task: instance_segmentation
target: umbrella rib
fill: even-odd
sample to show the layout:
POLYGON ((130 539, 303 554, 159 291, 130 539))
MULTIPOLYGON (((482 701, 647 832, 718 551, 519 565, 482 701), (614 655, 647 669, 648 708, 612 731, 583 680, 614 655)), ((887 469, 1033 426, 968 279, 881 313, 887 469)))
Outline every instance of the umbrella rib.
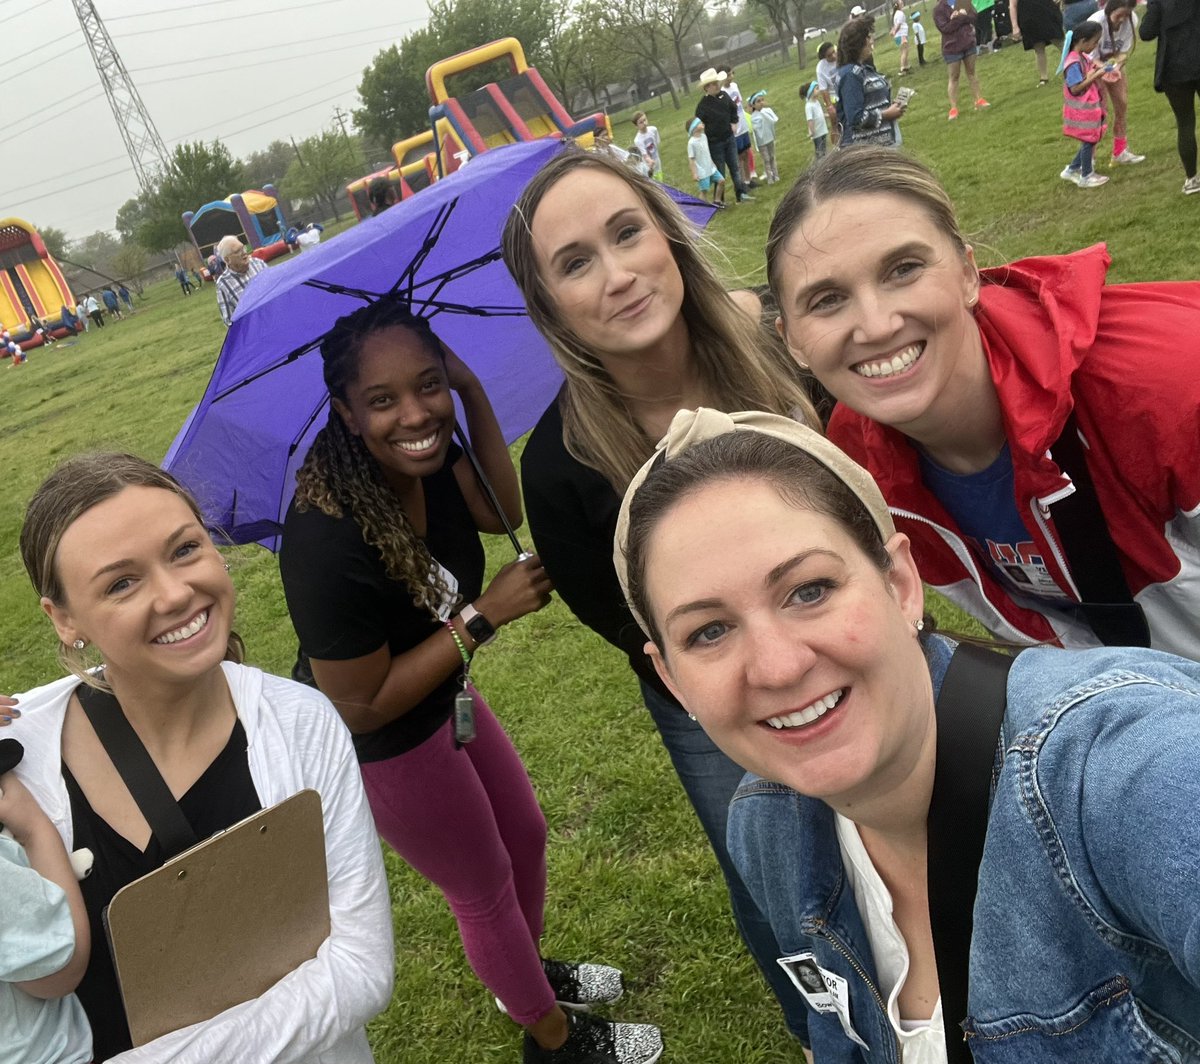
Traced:
POLYGON ((299 348, 295 349, 276 361, 213 396, 210 406, 214 403, 253 383, 264 376, 294 361, 320 345, 324 338, 323 334, 299 348))
POLYGON ((430 228, 420 247, 391 290, 391 294, 395 294, 406 285, 410 303, 415 284, 415 276, 417 271, 427 258, 448 222, 450 216, 458 202, 458 197, 440 207, 431 223, 430 228))

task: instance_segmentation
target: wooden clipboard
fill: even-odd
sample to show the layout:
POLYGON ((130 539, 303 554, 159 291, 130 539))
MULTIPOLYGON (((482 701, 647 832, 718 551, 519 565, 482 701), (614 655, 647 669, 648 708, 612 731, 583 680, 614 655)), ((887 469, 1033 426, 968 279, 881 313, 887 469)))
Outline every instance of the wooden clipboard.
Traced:
POLYGON ((316 953, 330 933, 327 869, 320 795, 309 788, 257 813, 171 859, 160 868, 118 890, 105 911, 105 924, 134 1047, 165 1034, 211 1017, 261 994, 316 953))

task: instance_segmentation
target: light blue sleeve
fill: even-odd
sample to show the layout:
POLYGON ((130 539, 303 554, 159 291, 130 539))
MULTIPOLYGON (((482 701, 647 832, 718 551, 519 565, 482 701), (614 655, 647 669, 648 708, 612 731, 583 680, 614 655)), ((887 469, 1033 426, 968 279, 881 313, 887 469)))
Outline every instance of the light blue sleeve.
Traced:
POLYGON ((1108 695, 1104 723, 1086 747, 1081 743, 1076 752, 1083 757, 1077 808, 1081 841, 1098 892, 1089 899, 1096 910, 1123 927, 1162 946, 1189 982, 1200 989, 1200 771, 1200 693, 1165 684, 1134 683, 1108 695))
POLYGON ((23 849, 11 839, 0 837, 0 982, 22 982, 42 978, 58 971, 70 960, 75 948, 74 927, 66 896, 60 888, 30 868, 23 849))

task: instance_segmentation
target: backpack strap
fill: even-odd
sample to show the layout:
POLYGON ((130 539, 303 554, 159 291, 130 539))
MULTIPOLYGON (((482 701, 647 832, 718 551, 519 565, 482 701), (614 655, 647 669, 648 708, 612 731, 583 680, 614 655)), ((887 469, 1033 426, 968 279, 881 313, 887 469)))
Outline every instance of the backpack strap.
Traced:
POLYGON ((169 859, 198 842, 197 836, 136 732, 125 716, 119 702, 110 692, 80 683, 75 692, 82 707, 106 752, 169 859))
POLYGON ((1052 458, 1071 479, 1075 488, 1075 493, 1053 504, 1053 520, 1066 556, 1071 576, 1079 590, 1082 601, 1078 607, 1097 637, 1106 645, 1150 647, 1150 634, 1143 610, 1134 600, 1122 570, 1119 555, 1100 504, 1087 463, 1074 411, 1068 417, 1062 434, 1051 449, 1052 458))
POLYGON ((967 994, 974 905, 986 831, 1000 730, 1007 704, 1007 676, 1014 658, 962 643, 956 649, 942 683, 936 706, 937 728, 935 780, 929 809, 927 868, 930 918, 942 1005, 948 1064, 972 1064, 961 1024, 967 1016, 967 994))

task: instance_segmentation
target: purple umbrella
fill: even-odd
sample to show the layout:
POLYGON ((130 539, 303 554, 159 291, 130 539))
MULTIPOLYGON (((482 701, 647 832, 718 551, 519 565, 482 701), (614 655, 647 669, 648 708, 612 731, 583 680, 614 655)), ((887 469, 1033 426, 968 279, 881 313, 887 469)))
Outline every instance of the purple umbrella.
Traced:
MULTIPOLYGON (((381 214, 258 276, 239 304, 206 391, 173 442, 163 464, 195 493, 209 526, 233 543, 260 542, 274 550, 295 488, 295 474, 329 413, 318 344, 336 319, 389 292, 404 292, 416 312, 431 319, 435 333, 473 369, 488 393, 509 443, 528 431, 557 392, 562 378, 545 342, 524 313, 523 299, 499 257, 499 238, 508 211, 532 176, 563 146, 562 141, 545 139, 487 151, 457 172, 381 214)), ((690 218, 703 225, 712 215, 712 206, 670 189, 690 218)))

